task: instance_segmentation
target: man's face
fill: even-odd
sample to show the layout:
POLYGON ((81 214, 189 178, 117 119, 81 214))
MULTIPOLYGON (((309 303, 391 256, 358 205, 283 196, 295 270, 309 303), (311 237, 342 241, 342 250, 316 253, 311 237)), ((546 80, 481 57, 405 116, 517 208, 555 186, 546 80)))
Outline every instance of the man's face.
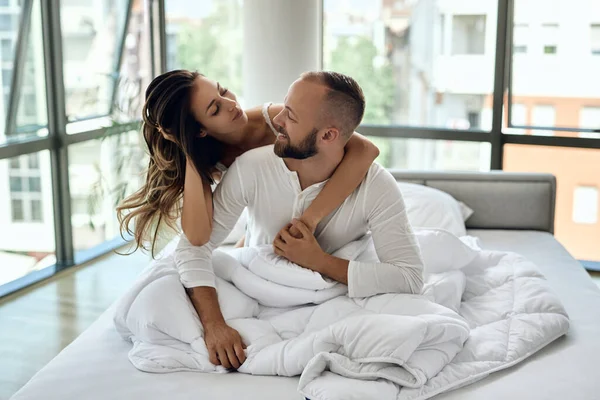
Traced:
POLYGON ((318 142, 319 128, 316 127, 319 108, 325 91, 324 87, 318 84, 297 79, 290 87, 284 103, 284 109, 275 117, 273 121, 279 133, 274 146, 274 151, 277 156, 284 158, 305 159, 318 154, 318 142))

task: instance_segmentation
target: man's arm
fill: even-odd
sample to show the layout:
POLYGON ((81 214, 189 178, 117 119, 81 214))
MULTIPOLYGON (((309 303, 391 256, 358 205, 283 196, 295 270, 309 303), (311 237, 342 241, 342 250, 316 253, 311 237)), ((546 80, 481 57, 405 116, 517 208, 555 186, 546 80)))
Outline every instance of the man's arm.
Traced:
POLYGON ((390 173, 383 168, 379 168, 367 178, 367 191, 364 204, 364 211, 373 240, 376 252, 380 262, 372 262, 350 261, 348 268, 348 284, 350 297, 365 297, 383 293, 400 293, 419 294, 423 286, 423 261, 418 243, 408 219, 404 201, 396 181, 390 173))
POLYGON ((348 285, 350 297, 366 297, 384 293, 420 293, 423 285, 423 263, 417 242, 408 220, 403 199, 394 178, 385 170, 379 169, 367 178, 367 191, 363 211, 370 228, 376 251, 380 262, 371 262, 349 261, 325 253, 320 247, 309 228, 300 221, 292 221, 304 237, 296 239, 289 232, 289 227, 282 229, 274 242, 274 252, 297 264, 320 273, 337 281, 348 285))

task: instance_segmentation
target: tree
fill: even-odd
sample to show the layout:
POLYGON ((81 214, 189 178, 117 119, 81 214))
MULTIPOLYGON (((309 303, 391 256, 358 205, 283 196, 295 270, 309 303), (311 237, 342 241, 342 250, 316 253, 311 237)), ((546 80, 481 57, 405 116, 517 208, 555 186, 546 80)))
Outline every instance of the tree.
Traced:
POLYGON ((366 107, 364 119, 364 123, 383 124, 388 124, 391 120, 392 107, 394 103, 394 84, 391 65, 387 62, 380 66, 374 66, 377 58, 377 49, 368 37, 343 37, 332 52, 331 57, 330 70, 343 73, 353 77, 362 87, 366 100, 366 107))
POLYGON ((181 68, 198 71, 213 80, 219 81, 222 85, 233 91, 236 95, 241 96, 242 92, 242 50, 243 45, 241 19, 242 12, 241 5, 237 0, 216 2, 216 9, 212 14, 198 22, 186 22, 182 24, 177 39, 177 62, 181 68))
MULTIPOLYGON (((370 39, 366 37, 342 37, 331 54, 331 61, 328 69, 349 75, 355 79, 362 88, 366 101, 366 108, 363 123, 378 124, 390 124, 394 101, 394 83, 392 67, 387 61, 381 65, 376 65, 377 55, 377 49, 370 39)), ((380 148, 380 156, 377 161, 386 167, 390 157, 390 145, 389 140, 382 138, 370 138, 380 148)))

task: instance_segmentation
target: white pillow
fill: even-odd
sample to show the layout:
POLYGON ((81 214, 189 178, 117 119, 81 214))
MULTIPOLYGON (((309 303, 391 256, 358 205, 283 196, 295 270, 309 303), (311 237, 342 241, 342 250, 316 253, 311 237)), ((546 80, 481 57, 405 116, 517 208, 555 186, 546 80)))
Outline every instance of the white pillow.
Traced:
POLYGON ((474 211, 464 203, 462 202, 458 202, 458 203, 460 207, 461 213, 463 217, 463 221, 465 221, 465 222, 473 215, 474 211))
POLYGON ((454 235, 442 229, 415 229, 415 234, 422 254, 425 274, 437 274, 460 269, 472 262, 477 255, 476 251, 462 240, 458 238, 454 235))
POLYGON ((469 211, 472 213, 470 209, 462 211, 459 202, 455 200, 452 196, 440 190, 422 185, 403 182, 397 182, 405 202, 409 221, 414 228, 436 228, 446 230, 459 237, 466 235, 465 216, 470 216, 469 211))

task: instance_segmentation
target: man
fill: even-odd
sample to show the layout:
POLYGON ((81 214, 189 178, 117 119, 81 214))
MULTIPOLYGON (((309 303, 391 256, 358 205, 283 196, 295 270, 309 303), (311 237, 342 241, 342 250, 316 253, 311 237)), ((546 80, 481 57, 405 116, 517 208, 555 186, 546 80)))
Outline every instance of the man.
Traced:
POLYGON ((408 221, 403 200, 394 178, 379 165, 373 164, 363 182, 340 207, 318 225, 314 234, 300 221, 292 222, 302 234, 301 238, 293 238, 286 224, 309 206, 343 158, 345 144, 364 116, 365 100, 360 86, 350 77, 332 72, 310 72, 303 75, 291 85, 282 112, 273 119, 280 133, 274 145, 249 151, 235 161, 214 193, 213 233, 208 244, 194 248, 183 235, 175 256, 181 281, 188 291, 202 323, 211 363, 237 368, 245 361, 244 346, 238 332, 226 324, 219 307, 211 261, 211 253, 228 235, 246 206, 249 212, 246 246, 273 244, 275 252, 291 261, 347 285, 349 297, 365 297, 383 293, 420 293, 423 284, 422 275, 423 264, 417 242, 408 221), (362 236, 370 230, 380 262, 361 262, 333 257, 329 254, 362 236))

